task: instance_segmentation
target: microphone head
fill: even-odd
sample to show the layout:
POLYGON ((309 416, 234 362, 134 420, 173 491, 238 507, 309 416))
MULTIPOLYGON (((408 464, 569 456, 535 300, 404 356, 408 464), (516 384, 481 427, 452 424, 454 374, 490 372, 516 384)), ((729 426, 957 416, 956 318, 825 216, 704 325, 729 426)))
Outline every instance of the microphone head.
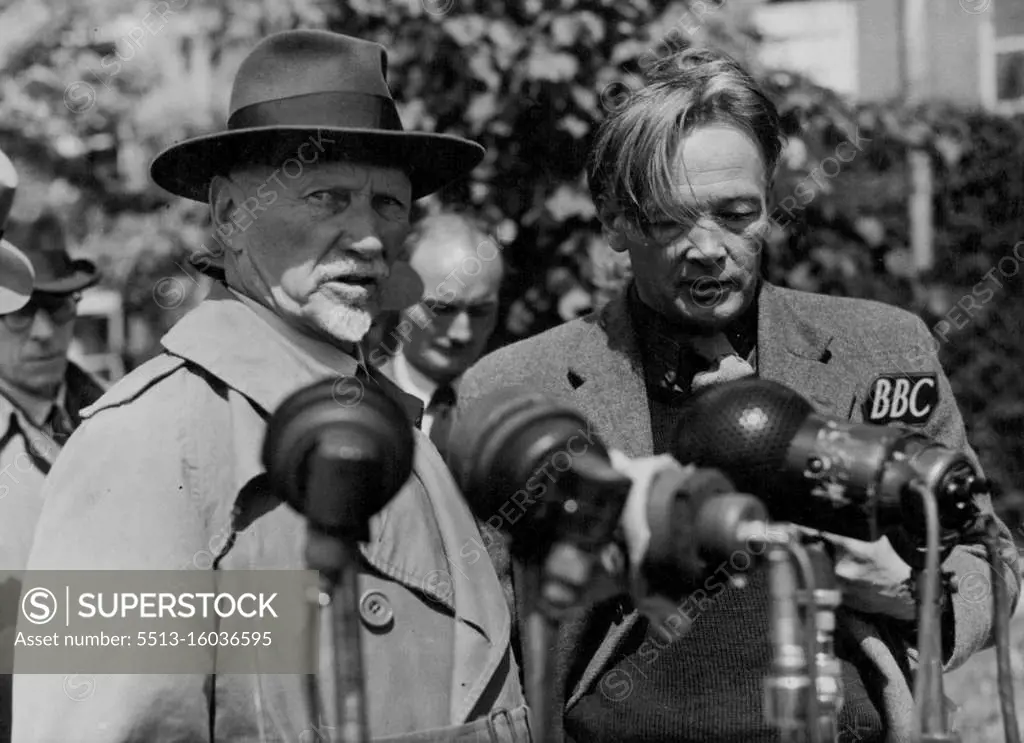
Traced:
POLYGON ((543 477, 536 474, 561 451, 569 457, 568 443, 576 437, 590 440, 587 452, 608 457, 603 443, 590 433, 587 421, 578 411, 547 396, 519 386, 496 390, 473 401, 458 418, 451 432, 446 456, 448 465, 474 514, 479 520, 493 524, 497 520, 501 524, 497 528, 508 534, 530 532, 546 518, 550 504, 544 498, 548 485, 557 477, 557 471, 543 477))
POLYGON ((264 442, 262 460, 272 487, 278 496, 322 531, 334 535, 362 533, 373 515, 383 509, 407 481, 412 471, 415 443, 411 425, 400 405, 380 389, 372 385, 363 385, 357 402, 337 399, 337 380, 328 379, 299 390, 288 397, 269 418, 264 442))
POLYGON ((788 449, 801 426, 814 411, 810 403, 788 387, 772 381, 754 378, 745 378, 704 388, 686 401, 676 427, 676 447, 674 455, 681 463, 720 469, 729 476, 739 491, 759 495, 770 492, 783 472, 788 449))

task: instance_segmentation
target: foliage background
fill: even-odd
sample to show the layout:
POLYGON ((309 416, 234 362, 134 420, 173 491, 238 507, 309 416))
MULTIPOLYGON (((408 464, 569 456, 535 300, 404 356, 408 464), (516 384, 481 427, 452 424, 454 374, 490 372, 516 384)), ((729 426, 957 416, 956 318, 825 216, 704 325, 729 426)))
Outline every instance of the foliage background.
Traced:
MULTIPOLYGON (((22 177, 14 218, 30 219, 46 206, 57 209, 69 227, 75 248, 100 260, 108 285, 122 293, 130 314, 129 369, 152 355, 157 338, 208 289, 184 258, 209 238, 205 208, 170 197, 148 182, 148 163, 159 150, 178 139, 224 126, 231 77, 255 39, 293 26, 327 28, 378 40, 389 48, 389 78, 406 127, 460 134, 483 143, 489 154, 470 179, 420 203, 424 212, 447 204, 482 216, 505 245, 510 269, 495 346, 553 326, 602 302, 621 284, 629 268, 602 243, 582 171, 591 135, 603 113, 601 92, 617 80, 629 84, 641 58, 689 42, 715 44, 746 62, 774 94, 791 137, 775 194, 784 199, 853 132, 869 142, 836 176, 823 180, 812 201, 776 229, 769 242, 771 280, 796 288, 877 299, 920 313, 931 327, 1024 237, 1023 122, 935 103, 912 109, 898 101, 856 106, 794 74, 763 69, 756 63, 757 35, 721 0, 688 3, 659 0, 268 0, 168 0, 164 2, 13 0, 0 11, 0 146, 16 162, 22 177), (935 167, 935 270, 915 277, 908 250, 905 155, 910 144, 927 149, 935 167)), ((1018 525, 1024 462, 1024 394, 1021 277, 1016 275, 940 347, 974 445, 999 488, 999 508, 1018 525)))

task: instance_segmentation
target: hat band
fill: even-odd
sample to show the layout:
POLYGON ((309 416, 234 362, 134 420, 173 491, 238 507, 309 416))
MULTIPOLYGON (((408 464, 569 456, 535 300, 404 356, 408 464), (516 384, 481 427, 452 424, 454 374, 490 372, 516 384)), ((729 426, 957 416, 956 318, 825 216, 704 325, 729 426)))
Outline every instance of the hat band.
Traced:
POLYGON ((352 92, 319 92, 252 104, 235 111, 229 118, 228 126, 230 130, 278 126, 301 126, 305 127, 377 129, 396 131, 404 131, 394 103, 390 98, 372 94, 352 92))

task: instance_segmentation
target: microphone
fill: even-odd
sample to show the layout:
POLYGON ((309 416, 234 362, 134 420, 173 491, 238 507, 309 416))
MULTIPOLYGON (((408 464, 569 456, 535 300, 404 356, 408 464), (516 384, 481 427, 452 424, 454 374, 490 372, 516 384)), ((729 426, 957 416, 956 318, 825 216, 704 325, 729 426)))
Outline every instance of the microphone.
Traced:
MULTIPOLYGON (((748 378, 704 389, 688 400, 676 430, 678 457, 701 466, 721 466, 740 486, 764 497, 774 518, 864 541, 876 541, 896 526, 902 526, 915 543, 905 559, 919 571, 918 582, 924 596, 918 622, 922 670, 916 682, 917 714, 915 740, 954 740, 946 729, 939 658, 937 601, 940 558, 984 519, 973 498, 989 486, 964 453, 942 446, 919 433, 893 427, 851 423, 815 413, 810 403, 786 386, 766 380, 748 378)), ((839 687, 826 694, 830 682, 811 700, 833 711, 841 701, 839 687)), ((783 711, 770 706, 772 701, 793 700, 791 691, 774 686, 768 678, 768 713, 783 711)), ((833 621, 826 618, 834 601, 819 593, 815 600, 822 630, 833 621)), ((780 604, 793 587, 781 580, 773 586, 773 601, 780 604)), ((773 613, 773 631, 780 632, 786 627, 783 613, 773 613)), ((776 662, 783 662, 784 642, 776 647, 776 662)), ((817 737, 824 726, 813 726, 810 731, 817 737)))
POLYGON ((909 486, 917 481, 936 494, 945 542, 955 541, 980 515, 972 498, 988 486, 965 454, 938 444, 918 433, 894 427, 850 423, 815 413, 810 403, 788 387, 768 380, 748 378, 706 388, 687 400, 676 430, 677 454, 681 461, 723 469, 741 489, 765 498, 773 518, 865 541, 875 541, 894 526, 904 526, 915 538, 923 539, 926 524, 920 500, 909 486))
POLYGON ((577 602, 596 572, 600 550, 611 542, 632 483, 611 465, 605 444, 591 433, 591 426, 576 409, 520 386, 496 390, 474 401, 454 425, 445 459, 477 520, 493 524, 497 516, 497 528, 507 537, 511 555, 536 569, 543 564, 543 580, 539 588, 543 612, 554 618, 577 602))
MULTIPOLYGON (((678 609, 683 597, 702 589, 713 590, 708 584, 726 561, 739 552, 744 552, 751 563, 765 552, 765 545, 779 541, 780 536, 771 529, 766 508, 759 499, 739 492, 729 479, 718 470, 680 465, 673 457, 661 456, 623 461, 623 470, 637 473, 622 520, 633 568, 630 591, 637 609, 646 616, 665 641, 672 641, 688 628, 678 609), (683 623, 683 628, 673 628, 672 622, 683 623)), ((781 533, 782 541, 788 540, 788 534, 781 533)))
POLYGON ((490 523, 498 516, 498 530, 507 537, 511 556, 527 568, 520 588, 527 604, 525 639, 525 691, 538 743, 560 739, 562 717, 551 705, 553 687, 549 661, 556 624, 566 611, 579 603, 598 575, 601 550, 611 544, 630 486, 630 480, 613 468, 605 444, 590 433, 590 425, 579 412, 548 397, 518 386, 494 391, 472 402, 454 423, 446 451, 446 461, 477 520, 490 523), (538 480, 544 472, 548 482, 538 480))
MULTIPOLYGON (((321 575, 321 595, 309 597, 315 612, 323 605, 330 605, 336 698, 335 713, 342 741, 361 742, 368 740, 359 615, 358 543, 370 540, 369 522, 400 490, 412 472, 415 443, 411 427, 400 405, 376 387, 364 386, 356 403, 343 404, 335 397, 336 381, 328 379, 299 390, 284 400, 268 421, 262 455, 269 482, 278 497, 307 519, 306 563, 321 575)), ((307 676, 306 700, 314 727, 321 724, 320 695, 316 674, 307 676)))
POLYGON ((506 514, 509 503, 530 504, 528 509, 514 520, 499 518, 499 529, 509 537, 511 554, 526 562, 546 561, 547 598, 564 609, 579 601, 598 561, 597 550, 612 542, 618 525, 624 527, 631 556, 634 579, 631 589, 639 608, 661 628, 659 619, 676 614, 676 603, 711 578, 717 564, 753 541, 769 539, 766 509, 757 498, 741 493, 719 470, 683 466, 667 455, 631 460, 620 454, 621 464, 616 465, 601 440, 589 433, 591 425, 578 411, 544 395, 521 388, 505 388, 476 400, 454 429, 449 444, 449 465, 478 520, 493 521, 495 514, 506 514), (542 489, 539 502, 517 497, 548 465, 561 473, 542 489), (574 452, 572 440, 586 437, 593 445, 574 452), (558 455, 564 455, 564 466, 558 466, 558 455), (644 476, 630 477, 643 469, 644 476))
POLYGON ((311 540, 307 553, 310 568, 331 574, 339 568, 337 545, 369 540, 369 520, 396 495, 411 474, 415 443, 410 425, 400 405, 376 387, 365 386, 357 403, 344 404, 337 399, 334 380, 325 380, 297 391, 284 400, 268 421, 262 456, 271 486, 280 498, 308 520, 311 540))

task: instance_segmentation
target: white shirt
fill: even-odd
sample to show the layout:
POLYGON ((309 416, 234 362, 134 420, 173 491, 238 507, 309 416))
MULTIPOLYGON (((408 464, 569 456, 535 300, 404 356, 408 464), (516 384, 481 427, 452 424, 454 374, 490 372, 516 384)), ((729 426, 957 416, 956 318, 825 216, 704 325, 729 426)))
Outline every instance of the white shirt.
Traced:
POLYGON ((401 352, 393 357, 391 365, 393 380, 403 391, 416 397, 423 403, 424 407, 421 430, 429 436, 434 418, 433 413, 428 413, 427 408, 434 394, 440 385, 412 366, 401 352))

